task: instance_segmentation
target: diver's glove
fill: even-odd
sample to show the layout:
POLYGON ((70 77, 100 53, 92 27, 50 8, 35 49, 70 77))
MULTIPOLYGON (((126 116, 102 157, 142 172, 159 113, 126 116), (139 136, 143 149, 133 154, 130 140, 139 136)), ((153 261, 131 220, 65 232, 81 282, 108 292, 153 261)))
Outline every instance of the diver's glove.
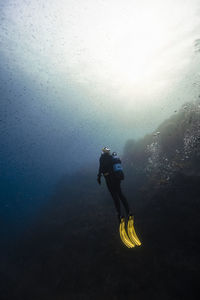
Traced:
POLYGON ((98 175, 97 177, 97 181, 99 184, 100 186, 101 184, 101 176, 98 175))

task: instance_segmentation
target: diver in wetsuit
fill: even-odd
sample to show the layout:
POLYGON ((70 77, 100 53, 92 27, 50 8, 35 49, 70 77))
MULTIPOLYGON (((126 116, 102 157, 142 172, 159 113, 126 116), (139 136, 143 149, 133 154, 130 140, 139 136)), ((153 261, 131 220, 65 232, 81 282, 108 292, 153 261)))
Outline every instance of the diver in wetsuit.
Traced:
POLYGON ((100 185, 101 183, 101 175, 103 174, 104 177, 108 188, 114 201, 115 207, 117 211, 119 221, 121 220, 121 216, 120 199, 123 204, 125 208, 127 215, 131 215, 129 207, 127 200, 123 194, 121 190, 121 185, 120 187, 121 182, 124 178, 124 175, 121 167, 121 161, 117 156, 115 152, 113 152, 112 156, 110 153, 110 149, 106 147, 102 148, 102 153, 99 162, 100 162, 98 175, 97 176, 97 180, 100 185))

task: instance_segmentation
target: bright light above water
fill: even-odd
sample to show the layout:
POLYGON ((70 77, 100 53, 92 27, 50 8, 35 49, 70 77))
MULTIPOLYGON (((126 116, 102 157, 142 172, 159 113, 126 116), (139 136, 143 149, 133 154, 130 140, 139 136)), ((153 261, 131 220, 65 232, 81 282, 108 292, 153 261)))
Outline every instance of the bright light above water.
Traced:
POLYGON ((56 33, 57 39, 55 52, 60 56, 60 63, 59 67, 62 72, 69 68, 72 80, 77 81, 85 87, 91 89, 93 88, 97 93, 105 90, 119 100, 121 96, 133 96, 139 94, 146 95, 153 94, 161 89, 166 88, 179 72, 183 70, 189 63, 193 45, 193 37, 191 33, 195 34, 200 19, 195 15, 198 1, 132 1, 95 1, 89 0, 85 1, 63 1, 55 9, 58 18, 60 18, 59 23, 56 22, 56 33), (60 42, 62 39, 64 43, 62 48, 60 42))
MULTIPOLYGON (((79 106, 88 113, 88 109, 98 120, 104 113, 104 121, 110 118, 108 111, 112 111, 112 115, 123 122, 123 126, 131 128, 134 114, 142 113, 145 119, 144 111, 154 110, 152 117, 158 107, 163 104, 163 98, 182 78, 187 73, 194 51, 194 39, 199 38, 200 26, 200 20, 199 16, 200 6, 199 0, 143 0, 139 1, 133 0, 86 0, 82 1, 66 0, 52 1, 36 0, 30 1, 10 0, 3 8, 1 33, 2 39, 2 50, 10 63, 17 65, 32 78, 45 82, 49 80, 59 89, 59 94, 65 99, 65 92, 68 86, 72 86, 78 94, 84 97, 85 104, 79 106), (113 102, 120 105, 113 107, 113 102)), ((61 100, 63 106, 65 100, 61 100)), ((71 103, 76 100, 72 99, 71 103)))
POLYGON ((22 48, 26 47, 33 55, 37 55, 42 59, 44 55, 49 65, 55 67, 56 71, 70 75, 72 80, 95 90, 116 89, 120 92, 128 94, 134 91, 144 93, 144 88, 156 90, 167 86, 172 79, 177 76, 176 72, 182 71, 189 61, 188 53, 193 45, 193 40, 199 21, 197 14, 198 1, 184 1, 180 0, 172 1, 167 0, 139 1, 133 0, 125 1, 117 0, 104 1, 96 0, 74 1, 70 0, 66 1, 18 1, 9 1, 8 9, 4 11, 11 22, 12 31, 11 36, 16 40, 20 35, 22 48), (18 29, 18 37, 14 34, 18 29))

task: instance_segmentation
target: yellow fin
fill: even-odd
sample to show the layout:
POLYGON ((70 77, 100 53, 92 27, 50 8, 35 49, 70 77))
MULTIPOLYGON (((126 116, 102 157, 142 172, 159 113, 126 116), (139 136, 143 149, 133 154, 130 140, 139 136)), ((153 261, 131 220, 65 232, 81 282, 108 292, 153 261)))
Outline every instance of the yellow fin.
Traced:
POLYGON ((128 248, 132 248, 135 247, 135 243, 131 242, 131 241, 128 236, 125 229, 125 220, 126 219, 122 218, 120 223, 119 230, 120 233, 120 237, 122 241, 128 248))
POLYGON ((134 228, 133 216, 129 216, 128 224, 127 229, 128 227, 128 235, 131 241, 135 243, 138 247, 139 245, 140 247, 141 243, 138 237, 137 236, 137 235, 134 228))

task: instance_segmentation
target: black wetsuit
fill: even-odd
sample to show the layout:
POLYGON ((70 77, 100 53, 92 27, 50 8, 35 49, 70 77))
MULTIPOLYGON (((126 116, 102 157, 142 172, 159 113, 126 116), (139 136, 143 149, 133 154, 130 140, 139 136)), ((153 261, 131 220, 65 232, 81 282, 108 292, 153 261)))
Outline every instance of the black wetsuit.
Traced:
POLYGON ((121 215, 120 200, 121 200, 125 208, 127 215, 130 213, 129 206, 127 200, 123 194, 121 190, 121 179, 118 179, 114 173, 113 168, 113 159, 112 155, 105 153, 106 154, 102 154, 99 161, 100 161, 98 176, 100 178, 102 173, 104 176, 108 189, 109 190, 114 201, 114 202, 119 218, 121 215))

